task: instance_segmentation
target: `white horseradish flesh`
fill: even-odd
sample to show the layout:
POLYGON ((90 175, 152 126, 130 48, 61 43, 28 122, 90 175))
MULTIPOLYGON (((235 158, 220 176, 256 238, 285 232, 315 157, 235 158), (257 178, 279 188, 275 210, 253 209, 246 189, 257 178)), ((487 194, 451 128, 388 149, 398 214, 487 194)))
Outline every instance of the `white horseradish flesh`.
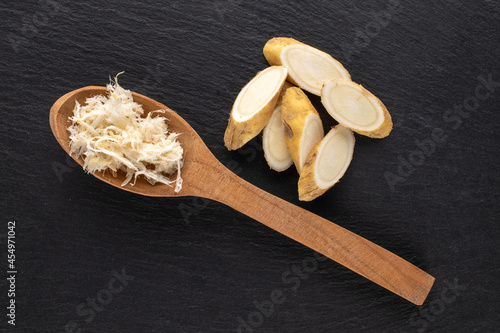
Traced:
POLYGON ((142 117, 144 111, 141 105, 133 101, 132 93, 119 85, 116 76, 115 81, 107 85, 108 96, 100 95, 87 98, 85 104, 81 105, 77 102, 73 111, 73 115, 70 119, 72 123, 68 130, 70 134, 70 152, 77 157, 82 157, 84 161, 84 169, 91 173, 98 171, 109 171, 116 177, 118 170, 124 171, 126 178, 122 185, 134 185, 138 176, 143 175, 147 181, 153 185, 158 182, 175 187, 175 193, 179 192, 182 187, 181 169, 183 162, 183 149, 177 139, 180 133, 172 133, 168 131, 167 119, 160 114, 166 111, 160 110, 149 112, 146 117, 142 117), (177 172, 176 180, 172 180, 171 176, 177 172))

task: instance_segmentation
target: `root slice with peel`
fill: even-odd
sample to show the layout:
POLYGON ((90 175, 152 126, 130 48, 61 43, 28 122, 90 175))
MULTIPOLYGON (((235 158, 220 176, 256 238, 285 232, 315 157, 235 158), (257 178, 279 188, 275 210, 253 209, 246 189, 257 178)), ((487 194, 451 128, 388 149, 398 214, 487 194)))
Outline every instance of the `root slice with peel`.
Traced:
POLYGON ((226 147, 230 150, 234 150, 239 148, 261 132, 271 117, 274 110, 287 76, 287 68, 283 66, 271 66, 257 74, 241 91, 237 97, 233 106, 224 138, 226 147))
POLYGON ((269 40, 265 45, 263 51, 265 57, 268 62, 271 66, 282 66, 283 64, 280 56, 282 51, 286 46, 293 45, 307 45, 295 39, 287 37, 276 37, 269 40))
POLYGON ((283 122, 285 137, 285 141, 291 156, 297 169, 300 174, 302 168, 310 151, 324 136, 324 132, 322 122, 318 113, 304 92, 299 87, 293 87, 286 90, 282 103, 282 108, 281 113, 283 122))
POLYGON ((355 141, 352 131, 338 124, 312 149, 303 168, 298 184, 299 200, 304 201, 310 201, 322 195, 330 188, 338 182, 340 178, 344 175, 352 159, 355 141))
POLYGON ((263 51, 266 58, 271 65, 284 66, 288 67, 288 80, 303 89, 315 95, 321 95, 321 90, 324 83, 330 80, 338 78, 349 80, 351 79, 350 75, 341 63, 328 54, 310 46, 291 38, 281 37, 277 37, 268 41, 265 46, 263 51))
POLYGON ((287 147, 284 135, 284 128, 281 115, 282 103, 282 99, 287 89, 293 86, 291 83, 285 82, 276 107, 268 123, 264 128, 262 142, 264 152, 264 156, 271 169, 279 172, 284 171, 290 167, 293 163, 293 160, 287 147))
POLYGON ((392 129, 393 123, 390 115, 387 109, 381 101, 367 90, 361 86, 351 81, 339 79, 328 81, 323 87, 321 96, 323 105, 330 115, 342 125, 360 134, 375 138, 382 138, 388 136, 392 129))
POLYGON ((289 168, 293 164, 293 160, 287 147, 284 135, 284 129, 281 114, 282 105, 280 105, 275 110, 270 120, 264 129, 263 134, 263 141, 262 141, 265 159, 272 170, 281 172, 289 168))

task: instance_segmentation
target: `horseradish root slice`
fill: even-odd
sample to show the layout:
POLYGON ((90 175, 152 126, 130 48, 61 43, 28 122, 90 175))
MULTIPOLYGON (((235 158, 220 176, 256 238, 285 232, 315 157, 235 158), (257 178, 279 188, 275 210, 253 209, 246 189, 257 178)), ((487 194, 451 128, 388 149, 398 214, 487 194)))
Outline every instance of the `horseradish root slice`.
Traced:
POLYGON ((327 82, 323 87, 321 96, 323 105, 330 115, 342 125, 360 134, 375 138, 382 138, 388 136, 392 129, 392 120, 388 111, 382 102, 376 97, 360 85, 348 80, 337 79, 327 82))
POLYGON ((263 134, 263 141, 262 141, 265 159, 272 170, 281 172, 289 168, 293 164, 293 160, 290 154, 285 141, 283 124, 281 116, 281 111, 282 107, 280 104, 274 111, 270 120, 264 129, 263 134))
POLYGON ((352 159, 355 140, 352 131, 338 124, 312 149, 304 165, 298 184, 299 200, 304 201, 310 201, 320 196, 339 181, 346 171, 352 159))
POLYGON ((226 128, 224 139, 226 147, 230 150, 234 150, 239 148, 261 132, 269 120, 274 110, 281 91, 287 76, 287 68, 282 66, 271 66, 257 74, 241 91, 237 97, 234 104, 230 115, 227 130, 226 128))
POLYGON ((286 145, 284 134, 284 129, 281 115, 282 101, 284 95, 287 89, 293 86, 290 82, 285 82, 276 106, 271 118, 263 130, 263 134, 262 143, 264 152, 264 156, 271 169, 280 172, 289 168, 294 163, 286 145))
POLYGON ((272 39, 267 42, 264 48, 264 55, 269 63, 272 65, 284 66, 288 68, 288 80, 303 89, 315 95, 321 95, 321 90, 325 82, 338 78, 349 80, 351 79, 350 75, 346 69, 342 65, 342 64, 328 54, 291 38, 278 37, 272 39))
POLYGON ((307 45, 293 38, 283 37, 276 37, 269 40, 265 45, 263 51, 265 57, 268 62, 271 66, 282 66, 283 64, 281 58, 281 53, 286 46, 293 45, 307 45))
POLYGON ((299 174, 311 149, 323 138, 324 134, 323 125, 318 113, 304 92, 299 87, 293 87, 286 90, 282 103, 282 108, 281 113, 283 122, 285 137, 285 141, 299 174))

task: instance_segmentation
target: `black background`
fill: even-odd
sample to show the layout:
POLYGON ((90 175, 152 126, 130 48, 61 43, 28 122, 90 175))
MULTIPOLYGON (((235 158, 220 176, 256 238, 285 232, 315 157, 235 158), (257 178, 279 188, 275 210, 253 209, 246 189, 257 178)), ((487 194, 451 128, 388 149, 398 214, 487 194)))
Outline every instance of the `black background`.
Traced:
MULTIPOLYGON (((293 1, 106 1, 71 2, 66 0, 8 1, 0 5, 1 48, 0 125, 1 238, 0 291, 2 330, 25 332, 64 332, 66 324, 75 325, 84 332, 235 332, 244 320, 256 332, 496 332, 499 326, 499 232, 498 218, 500 70, 500 2, 493 0, 463 1, 293 1), (313 251, 220 204, 187 198, 174 199, 141 197, 106 185, 71 163, 50 132, 48 118, 50 106, 64 93, 88 85, 104 85, 121 70, 120 85, 163 102, 188 120, 222 164, 235 166, 236 173, 256 186, 326 218, 390 250, 433 275, 437 280, 425 304, 419 308, 331 261, 317 261, 312 272, 290 283, 281 276, 315 257, 313 251), (345 65, 354 79, 382 99, 393 116, 394 130, 387 139, 377 140, 358 136, 353 161, 344 178, 322 197, 310 203, 298 202, 294 168, 280 174, 268 169, 257 137, 241 152, 228 152, 222 142, 231 106, 240 89, 267 64, 261 52, 266 41, 275 36, 290 36, 330 53, 345 65), (7 222, 16 220, 16 327, 7 324, 7 222), (85 303, 87 298, 106 297, 109 283, 122 268, 133 279, 92 317, 85 303), (282 290, 285 301, 257 314, 259 304, 268 304, 272 290, 282 290), (432 132, 445 136, 431 149, 432 132), (390 174, 400 177, 392 187, 386 179, 390 174), (487 89, 480 81, 491 81, 487 89), (427 154, 419 152, 426 143, 427 154)), ((335 123, 322 109, 318 97, 310 96, 322 114, 326 129, 335 123)))

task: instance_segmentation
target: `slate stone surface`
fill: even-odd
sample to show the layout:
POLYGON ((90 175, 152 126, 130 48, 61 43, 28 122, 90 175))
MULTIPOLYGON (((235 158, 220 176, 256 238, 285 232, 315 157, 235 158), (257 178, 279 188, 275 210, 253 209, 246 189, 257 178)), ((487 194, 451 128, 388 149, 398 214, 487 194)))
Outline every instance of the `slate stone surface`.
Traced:
MULTIPOLYGON (((129 1, 5 0, 0 6, 0 127, 1 241, 0 284, 1 331, 15 332, 497 332, 499 328, 499 190, 500 2, 492 0, 466 1, 280 1, 129 1), (218 203, 191 198, 170 199, 141 197, 106 185, 71 163, 52 135, 48 120, 49 109, 57 98, 71 90, 88 85, 105 85, 110 77, 123 70, 122 86, 157 99, 178 112, 195 128, 218 159, 250 183, 339 224, 401 256, 437 278, 425 305, 417 307, 331 261, 318 261, 311 250, 218 203), (309 204, 297 201, 297 175, 293 169, 279 174, 268 169, 257 137, 240 152, 228 152, 223 145, 223 135, 232 103, 244 84, 267 65, 261 51, 266 41, 273 36, 290 36, 330 53, 348 68, 353 79, 381 98, 391 112, 395 125, 391 136, 379 141, 358 136, 353 161, 344 178, 322 197, 309 204), (8 324, 8 284, 7 239, 9 221, 16 221, 15 326, 8 324)), ((336 124, 322 111, 326 128, 336 124)), ((319 98, 311 97, 320 110, 319 98)))

